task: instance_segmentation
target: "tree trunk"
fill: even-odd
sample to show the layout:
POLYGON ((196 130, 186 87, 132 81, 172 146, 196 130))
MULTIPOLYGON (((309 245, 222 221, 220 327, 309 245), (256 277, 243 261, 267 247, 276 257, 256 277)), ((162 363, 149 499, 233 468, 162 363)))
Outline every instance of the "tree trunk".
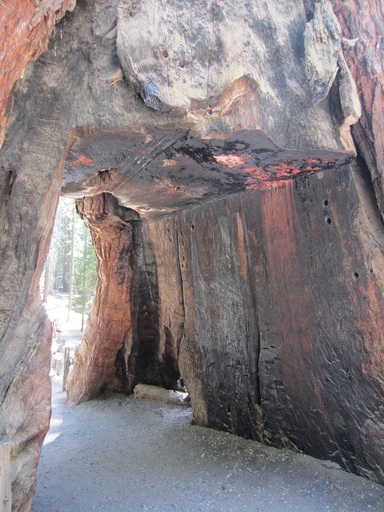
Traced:
POLYGON ((83 232, 83 264, 82 287, 82 311, 81 330, 83 333, 84 329, 85 318, 86 298, 86 281, 87 263, 88 265, 87 258, 86 250, 87 248, 87 228, 85 224, 84 223, 83 232))
POLYGON ((75 229, 75 217, 76 213, 75 208, 75 202, 73 205, 72 223, 71 244, 71 254, 70 267, 69 286, 68 307, 67 322, 70 318, 70 311, 72 306, 73 292, 73 287, 74 267, 74 263, 75 229))
POLYGON ((49 290, 50 284, 50 253, 48 253, 48 254, 45 266, 44 281, 43 299, 43 303, 47 303, 48 299, 49 290))

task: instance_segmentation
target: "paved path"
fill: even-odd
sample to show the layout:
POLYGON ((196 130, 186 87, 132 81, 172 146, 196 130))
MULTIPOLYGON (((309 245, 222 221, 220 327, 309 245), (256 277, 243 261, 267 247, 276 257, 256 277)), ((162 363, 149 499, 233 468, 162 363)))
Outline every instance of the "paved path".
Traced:
POLYGON ((44 445, 38 475, 39 482, 32 512, 74 512, 105 511, 116 512, 173 511, 184 512, 384 512, 384 487, 343 471, 334 464, 284 450, 277 450, 224 433, 191 425, 191 412, 189 408, 165 405, 154 402, 116 395, 111 398, 89 402, 76 407, 70 407, 65 404, 65 396, 55 382, 53 396, 53 411, 51 429, 44 445))

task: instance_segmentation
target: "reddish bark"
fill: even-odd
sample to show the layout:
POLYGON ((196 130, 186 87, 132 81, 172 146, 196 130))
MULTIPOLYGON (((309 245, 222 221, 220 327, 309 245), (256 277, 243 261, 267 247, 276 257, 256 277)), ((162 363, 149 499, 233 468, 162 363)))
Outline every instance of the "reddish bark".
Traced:
POLYGON ((73 10, 77 0, 45 0, 37 2, 32 0, 3 0, 0 4, 0 58, 1 62, 0 73, 0 148, 4 140, 7 117, 6 112, 10 93, 15 83, 23 74, 26 66, 29 61, 37 59, 46 48, 55 23, 63 17, 67 10, 73 10))
POLYGON ((131 293, 132 271, 130 265, 130 261, 132 238, 132 230, 127 218, 121 219, 115 211, 116 201, 110 196, 104 194, 94 197, 86 198, 77 201, 78 211, 91 229, 96 254, 98 261, 98 280, 95 300, 82 343, 76 350, 74 368, 67 381, 67 391, 69 402, 78 403, 94 398, 104 391, 119 388, 119 383, 115 381, 115 363, 117 354, 124 344, 129 342, 131 326, 131 293))
POLYGON ((345 46, 346 59, 351 72, 356 82, 362 107, 362 115, 360 120, 352 129, 355 140, 370 170, 378 202, 382 215, 384 215, 384 88, 384 73, 382 56, 384 40, 384 21, 383 3, 379 0, 333 0, 333 4, 335 12, 342 27, 344 36, 352 40, 356 39, 354 47, 345 46))
MULTIPOLYGON (((12 508, 13 512, 28 512, 31 506, 36 487, 36 471, 40 456, 41 449, 45 436, 48 431, 51 411, 51 384, 49 376, 51 348, 51 324, 46 315, 39 317, 35 310, 33 317, 33 307, 25 311, 25 323, 31 323, 29 334, 29 342, 22 361, 20 361, 21 371, 12 382, 2 406, 2 417, 0 421, 0 427, 11 442, 11 458, 12 508), (28 321, 32 315, 34 322, 28 321)), ((23 332, 23 324, 20 331, 23 332)))

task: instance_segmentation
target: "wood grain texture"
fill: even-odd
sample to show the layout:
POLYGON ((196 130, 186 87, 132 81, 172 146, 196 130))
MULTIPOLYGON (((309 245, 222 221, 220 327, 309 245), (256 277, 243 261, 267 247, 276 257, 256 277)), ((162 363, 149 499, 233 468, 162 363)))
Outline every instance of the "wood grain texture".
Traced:
POLYGON ((10 443, 3 439, 0 442, 0 504, 3 512, 11 512, 12 504, 11 482, 10 473, 10 443))
POLYGON ((384 102, 384 74, 382 54, 383 50, 384 18, 383 3, 379 0, 372 0, 365 2, 358 0, 350 0, 343 2, 333 1, 335 13, 339 20, 345 39, 352 41, 352 44, 345 43, 345 53, 348 65, 356 82, 362 107, 362 115, 361 120, 352 130, 356 142, 370 170, 378 202, 382 215, 384 215, 384 149, 383 145, 384 135, 384 122, 383 118, 384 102))

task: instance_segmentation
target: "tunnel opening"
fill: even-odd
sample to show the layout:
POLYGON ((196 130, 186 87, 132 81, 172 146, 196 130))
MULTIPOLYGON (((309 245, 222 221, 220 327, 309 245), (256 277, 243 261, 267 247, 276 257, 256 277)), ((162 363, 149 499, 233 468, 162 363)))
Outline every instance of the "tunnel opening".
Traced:
MULTIPOLYGON (((40 283, 41 294, 52 323, 52 372, 64 379, 72 372, 76 348, 85 338, 82 363, 89 358, 92 365, 104 366, 101 379, 97 384, 97 391, 91 393, 92 398, 109 391, 131 394, 138 383, 159 386, 171 390, 186 392, 186 387, 180 373, 172 331, 164 326, 161 336, 159 331, 157 269, 156 260, 151 248, 147 231, 142 225, 139 213, 121 206, 113 195, 107 193, 87 198, 60 197, 50 248, 40 283), (92 313, 96 320, 100 315, 100 309, 107 312, 100 321, 91 319, 90 333, 86 327, 88 316, 92 313), (93 360, 92 351, 97 351, 102 360, 107 352, 106 362, 93 360), (65 348, 69 349, 71 367, 66 369, 65 348), (114 277, 112 287, 108 286, 111 273, 114 277), (113 260, 113 255, 118 256, 118 261, 113 260), (95 294, 98 299, 93 305, 95 294), (113 245, 117 248, 113 254, 113 245)), ((101 171, 96 175, 105 181, 105 172, 101 171)), ((83 395, 78 401, 88 399, 88 395, 83 395)))
MULTIPOLYGON (((164 330, 160 336, 158 316, 157 265, 149 240, 147 230, 143 227, 137 212, 119 205, 115 197, 107 192, 96 196, 77 198, 75 215, 73 199, 62 198, 58 211, 60 220, 63 208, 69 210, 71 218, 63 228, 65 239, 67 227, 75 235, 76 222, 84 234, 83 227, 90 230, 95 256, 93 263, 97 262, 97 282, 91 296, 95 295, 95 301, 90 310, 89 321, 82 336, 82 341, 74 356, 74 366, 68 377, 67 388, 69 400, 76 403, 93 398, 102 393, 110 391, 130 394, 138 383, 142 383, 177 390, 181 376, 171 332, 164 330)), ((76 292, 76 279, 70 280, 65 273, 55 271, 55 280, 66 281, 60 289, 61 294, 66 293, 71 285, 76 292)), ((88 297, 76 297, 83 307, 88 303, 88 297)), ((57 251, 55 245, 58 234, 54 232, 51 252, 57 251)), ((47 265, 42 284, 49 286, 46 277, 49 270, 47 265)), ((85 251, 83 242, 81 258, 85 251)), ((53 255, 47 261, 53 263, 53 255)), ((85 281, 79 279, 83 287, 85 281)), ((83 269, 79 264, 80 275, 83 269)), ((60 261, 58 265, 66 265, 60 261)))
MULTIPOLYGON (((203 220, 205 210, 225 208, 223 199, 245 197, 249 192, 261 194, 279 189, 286 181, 317 173, 322 177, 327 169, 342 169, 354 157, 350 153, 320 150, 304 151, 279 148, 262 130, 244 130, 207 139, 198 137, 188 130, 157 128, 137 131, 115 131, 79 134, 66 155, 61 194, 76 199, 77 211, 91 231, 98 264, 96 299, 82 343, 76 353, 73 370, 68 378, 67 391, 69 402, 79 403, 96 397, 106 391, 120 391, 129 395, 138 383, 176 389, 181 378, 190 393, 194 423, 208 425, 265 442, 260 396, 259 357, 256 362, 248 355, 261 353, 255 282, 241 284, 233 266, 239 264, 243 277, 248 273, 253 251, 259 255, 259 248, 252 248, 241 207, 236 214, 236 223, 231 227, 219 221, 214 229, 203 220), (236 290, 231 304, 231 294, 224 301, 229 308, 217 312, 216 307, 231 288, 236 290), (224 241, 235 236, 239 245, 236 258, 224 241), (225 346, 227 339, 239 347, 239 359, 233 360, 233 347, 225 346), (207 310, 199 310, 200 296, 207 310), (216 244, 220 247, 219 254, 213 254, 216 244), (239 389, 247 389, 243 397, 239 389)), ((223 219, 226 214, 221 212, 218 219, 223 219)))
MULTIPOLYGON (((40 282, 41 295, 45 304, 48 295, 55 295, 62 294, 69 299, 66 306, 70 316, 71 310, 82 315, 89 314, 94 297, 96 284, 97 272, 96 268, 97 264, 96 257, 93 247, 91 234, 86 225, 77 214, 75 200, 70 198, 60 197, 57 208, 50 246, 40 282)), ((84 317, 80 325, 81 330, 86 321, 84 317)))
MULTIPOLYGON (((164 341, 160 347, 159 324, 157 310, 158 295, 156 261, 149 245, 145 246, 143 229, 136 211, 128 212, 109 194, 103 194, 100 199, 103 204, 96 212, 89 204, 98 204, 94 197, 88 204, 88 208, 84 206, 85 199, 60 197, 49 251, 40 284, 41 295, 52 324, 52 350, 51 375, 62 379, 62 389, 66 389, 66 381, 72 370, 76 350, 85 335, 88 341, 85 357, 92 357, 93 333, 87 334, 86 327, 88 317, 92 312, 98 278, 101 282, 109 278, 104 275, 106 252, 100 239, 109 238, 109 242, 114 243, 124 230, 117 220, 124 214, 124 222, 129 223, 131 235, 131 246, 127 245, 120 255, 116 271, 123 284, 128 284, 122 276, 127 268, 131 268, 132 278, 129 283, 130 303, 126 312, 121 315, 132 318, 132 326, 121 337, 121 347, 117 349, 114 365, 114 374, 100 386, 98 393, 119 392, 130 395, 138 384, 150 385, 138 395, 163 400, 163 395, 151 391, 151 385, 179 392, 172 399, 177 402, 176 398, 188 402, 188 393, 179 370, 171 331, 164 327, 164 341), (101 226, 101 212, 109 211, 111 217, 101 226)), ((108 340, 114 337, 114 331, 110 329, 98 350, 108 352, 108 340)), ((98 306, 96 305, 94 315, 98 315, 98 306)), ((104 303, 102 307, 109 307, 104 303)))
POLYGON ((75 199, 60 197, 58 204, 50 246, 40 282, 40 293, 52 326, 52 350, 51 373, 65 379, 75 350, 82 338, 90 311, 94 300, 97 276, 97 264, 96 257, 93 247, 91 233, 76 211, 75 199))

